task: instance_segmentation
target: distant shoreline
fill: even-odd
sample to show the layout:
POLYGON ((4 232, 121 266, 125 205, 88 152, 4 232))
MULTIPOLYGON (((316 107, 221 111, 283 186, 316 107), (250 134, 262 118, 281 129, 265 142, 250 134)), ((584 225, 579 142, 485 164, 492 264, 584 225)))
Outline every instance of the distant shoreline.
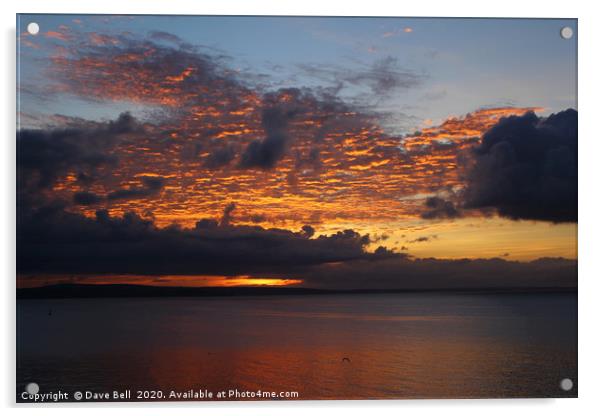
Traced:
POLYGON ((58 284, 47 286, 28 288, 17 288, 16 293, 16 299, 84 298, 136 298, 159 297, 227 297, 247 296, 310 295, 365 294, 425 293, 505 294, 532 294, 555 293, 577 293, 577 287, 560 288, 556 287, 489 288, 410 289, 375 289, 333 290, 295 287, 267 287, 249 286, 227 287, 179 287, 115 284, 58 284))

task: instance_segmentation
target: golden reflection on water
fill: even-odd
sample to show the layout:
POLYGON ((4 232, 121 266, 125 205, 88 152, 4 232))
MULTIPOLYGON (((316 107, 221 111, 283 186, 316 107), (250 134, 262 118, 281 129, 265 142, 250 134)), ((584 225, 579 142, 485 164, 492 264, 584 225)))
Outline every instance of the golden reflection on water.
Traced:
MULTIPOLYGON (((456 397, 508 397, 550 394, 548 389, 553 383, 539 384, 543 374, 536 374, 542 368, 530 361, 530 352, 512 345, 483 341, 440 341, 435 344, 428 340, 413 340, 402 345, 394 344, 374 346, 357 340, 342 351, 338 346, 323 347, 315 349, 290 349, 279 351, 254 348, 239 350, 215 352, 190 348, 158 350, 149 356, 147 383, 162 389, 184 390, 207 387, 214 391, 226 391, 232 389, 255 391, 298 391, 303 399, 337 399, 456 397), (512 378, 513 367, 530 366, 534 371, 531 378, 512 378), (350 357, 350 362, 343 361, 343 357, 350 357)), ((545 354, 550 361, 562 356, 561 351, 546 350, 545 354)))

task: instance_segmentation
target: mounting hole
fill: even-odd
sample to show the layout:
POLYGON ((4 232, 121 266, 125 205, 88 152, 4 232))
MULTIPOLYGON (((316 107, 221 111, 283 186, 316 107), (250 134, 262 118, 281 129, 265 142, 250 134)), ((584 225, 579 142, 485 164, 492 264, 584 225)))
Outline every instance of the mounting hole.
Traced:
POLYGON ((34 395, 38 393, 40 389, 38 384, 33 382, 28 384, 27 384, 25 389, 28 394, 34 395))
POLYGON ((560 385, 561 389, 565 391, 569 391, 572 390, 573 386, 573 382, 571 379, 567 378, 566 378, 562 380, 561 379, 560 385))
POLYGON ((37 35, 39 32, 40 28, 38 24, 34 22, 32 22, 27 25, 27 32, 32 35, 37 35))
POLYGON ((563 39, 571 39, 573 36, 573 31, 571 27, 566 26, 561 29, 560 34, 563 39))

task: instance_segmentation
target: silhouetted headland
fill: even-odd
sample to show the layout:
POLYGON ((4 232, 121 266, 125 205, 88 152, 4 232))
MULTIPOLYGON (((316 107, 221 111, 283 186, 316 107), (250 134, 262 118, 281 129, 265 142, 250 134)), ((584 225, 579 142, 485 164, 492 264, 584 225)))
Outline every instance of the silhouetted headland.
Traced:
POLYGON ((154 297, 203 297, 226 296, 258 296, 352 294, 418 293, 422 292, 435 293, 461 293, 508 294, 551 293, 576 292, 576 288, 541 287, 507 288, 477 288, 429 289, 384 289, 334 290, 294 287, 239 286, 235 287, 174 287, 120 284, 58 284, 46 286, 29 288, 18 288, 16 294, 18 299, 67 298, 154 297))

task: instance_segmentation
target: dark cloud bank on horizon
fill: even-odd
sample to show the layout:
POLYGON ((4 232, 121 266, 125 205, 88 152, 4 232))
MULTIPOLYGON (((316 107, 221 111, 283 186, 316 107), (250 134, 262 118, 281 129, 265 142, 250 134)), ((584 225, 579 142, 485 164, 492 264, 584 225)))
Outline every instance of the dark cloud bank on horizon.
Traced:
MULTIPOLYGON (((40 274, 63 274, 92 275, 104 274, 165 275, 209 275, 273 277, 304 279, 304 286, 323 288, 351 289, 366 288, 485 288, 508 287, 576 287, 576 260, 548 258, 524 263, 497 259, 451 260, 429 259, 414 259, 404 254, 394 253, 382 247, 372 253, 366 252, 365 247, 370 241, 369 237, 348 229, 328 236, 321 235, 312 239, 313 229, 306 227, 297 232, 280 229, 267 229, 257 226, 234 226, 223 220, 205 219, 198 221, 195 229, 184 229, 177 227, 158 228, 150 221, 131 213, 121 217, 112 217, 105 211, 98 211, 93 219, 64 211, 61 207, 47 207, 23 213, 18 224, 17 249, 17 271, 22 276, 40 274)), ((223 215, 231 215, 233 208, 230 204, 223 215)))

